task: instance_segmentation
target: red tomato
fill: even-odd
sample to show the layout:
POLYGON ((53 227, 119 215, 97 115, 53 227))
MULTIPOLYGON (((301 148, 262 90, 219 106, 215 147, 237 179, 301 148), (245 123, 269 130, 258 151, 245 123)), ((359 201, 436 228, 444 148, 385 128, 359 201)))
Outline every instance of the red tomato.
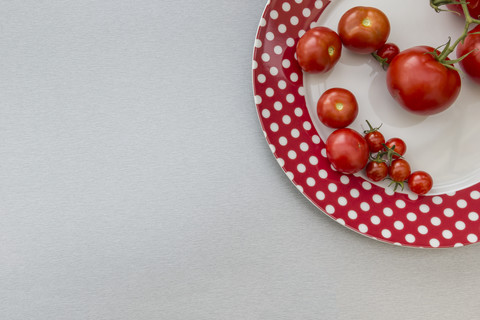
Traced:
POLYGON ((338 33, 345 47, 355 52, 363 54, 368 54, 374 52, 384 45, 387 40, 390 33, 390 24, 386 15, 379 9, 371 7, 358 6, 347 10, 340 19, 338 25, 338 33))
POLYGON ((385 139, 382 133, 378 131, 372 131, 374 132, 370 132, 365 135, 365 138, 369 147, 370 152, 374 153, 379 151, 383 149, 383 144, 385 143, 385 139))
POLYGON ((457 71, 448 68, 438 62, 430 52, 434 52, 434 48, 426 46, 417 46, 401 52, 396 56, 390 64, 387 70, 387 87, 392 97, 403 107, 407 110, 420 115, 432 115, 443 111, 453 104, 459 94, 461 86, 461 80, 457 71))
POLYGON ((358 104, 354 95, 348 90, 341 88, 331 88, 323 93, 317 103, 317 113, 320 120, 323 124, 331 128, 343 128, 348 126, 354 121, 358 114, 358 104))
POLYGON ((408 179, 408 184, 411 191, 417 194, 422 195, 428 193, 431 189, 433 185, 433 180, 431 176, 427 172, 421 171, 417 171, 412 173, 408 179))
POLYGON ((394 153, 392 153, 392 158, 395 159, 399 158, 398 154, 402 157, 406 152, 407 147, 405 142, 402 139, 398 138, 391 138, 384 144, 388 147, 387 148, 394 151, 394 153))
POLYGON ((377 50, 376 54, 382 59, 384 59, 383 63, 382 64, 384 67, 389 65, 388 64, 393 60, 394 57, 398 55, 400 51, 398 46, 392 43, 386 43, 386 44, 381 47, 381 48, 377 50))
POLYGON ((367 143, 361 134, 349 128, 342 128, 334 131, 326 140, 326 148, 327 158, 337 171, 347 174, 353 174, 363 169, 368 162, 369 152, 367 143))
POLYGON ((409 178, 411 171, 409 163, 406 160, 402 159, 395 159, 391 164, 389 168, 389 175, 391 179, 395 182, 403 182, 409 178))
MULTIPOLYGON (((480 0, 468 0, 467 2, 467 6, 469 10, 470 15, 474 18, 478 18, 480 15, 480 0)), ((461 16, 464 16, 463 10, 460 4, 449 4, 448 3, 447 8, 453 11, 455 11, 461 14, 461 16)))
MULTIPOLYGON (((469 75, 471 79, 480 84, 480 34, 477 33, 480 32, 480 25, 478 25, 471 30, 466 38, 463 43, 459 43, 456 50, 457 57, 460 57, 474 50, 474 51, 461 61, 459 63, 464 72, 469 75)), ((480 10, 480 5, 478 6, 479 10, 480 10)))
POLYGON ((299 40, 297 44, 296 51, 297 59, 300 66, 305 72, 317 73, 330 71, 338 61, 341 55, 342 47, 341 40, 336 32, 326 27, 316 27, 307 31, 299 40))
POLYGON ((386 163, 384 162, 371 161, 367 164, 366 169, 366 174, 369 179, 375 182, 381 181, 382 180, 386 178, 388 173, 388 167, 386 163))

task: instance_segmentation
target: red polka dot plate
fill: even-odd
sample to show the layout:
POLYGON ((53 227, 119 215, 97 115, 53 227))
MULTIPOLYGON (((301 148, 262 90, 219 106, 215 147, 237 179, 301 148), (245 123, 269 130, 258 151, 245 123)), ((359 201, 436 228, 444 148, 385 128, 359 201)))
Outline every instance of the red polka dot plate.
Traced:
MULTIPOLYGON (((384 71, 370 55, 357 55, 344 48, 338 64, 327 74, 304 74, 297 64, 295 50, 298 39, 311 27, 323 25, 335 30, 341 14, 359 3, 353 0, 269 0, 261 17, 254 45, 253 60, 253 78, 254 98, 260 122, 267 141, 277 161, 300 192, 324 213, 346 227, 374 239, 401 246, 432 248, 458 247, 479 242, 480 232, 480 161, 480 152, 473 147, 480 132, 476 119, 480 119, 479 89, 462 74, 462 92, 456 103, 446 111, 438 115, 427 117, 413 115, 398 107, 387 92, 384 71), (360 132, 366 129, 366 120, 377 126, 381 124, 382 132, 387 138, 397 136, 407 141, 406 158, 414 170, 425 170, 433 175, 435 186, 428 196, 418 196, 408 191, 394 192, 387 182, 374 183, 366 180, 364 173, 345 175, 334 170, 326 159, 325 140, 332 131, 321 124, 316 115, 316 103, 322 92, 331 87, 345 87, 356 95, 360 109, 358 117, 350 127, 360 132)), ((393 1, 377 0, 363 0, 362 5, 378 7, 388 15, 392 28, 388 42, 395 42, 403 49, 417 45, 428 45, 436 47, 461 34, 463 23, 458 17, 447 13, 436 13, 427 2, 421 4, 416 0, 393 1)))

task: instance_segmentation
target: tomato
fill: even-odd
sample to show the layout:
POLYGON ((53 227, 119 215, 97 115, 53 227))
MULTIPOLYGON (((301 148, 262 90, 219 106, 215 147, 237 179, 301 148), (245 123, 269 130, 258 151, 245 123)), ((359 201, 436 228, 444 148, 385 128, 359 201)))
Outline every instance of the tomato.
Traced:
POLYGON ((371 161, 367 164, 366 169, 366 174, 369 179, 375 182, 381 181, 382 180, 386 178, 388 174, 388 167, 386 163, 384 162, 371 161))
POLYGON ((326 150, 327 158, 337 171, 347 174, 352 174, 360 171, 366 166, 369 156, 369 152, 367 143, 363 136, 354 130, 349 128, 336 129, 332 134, 330 134, 326 141, 326 150))
POLYGON ((338 27, 338 33, 344 46, 348 49, 357 53, 366 54, 374 52, 383 46, 386 42, 390 33, 390 24, 386 15, 379 9, 371 7, 357 6, 346 11, 339 20, 338 27))
POLYGON ((331 88, 323 93, 317 103, 317 113, 320 120, 323 124, 331 128, 343 128, 348 126, 354 121, 358 114, 358 104, 356 98, 349 90, 341 88, 331 88))
POLYGON ((434 48, 426 46, 418 46, 400 52, 392 61, 387 70, 387 87, 392 97, 405 109, 416 114, 423 115, 431 115, 436 114, 445 110, 454 103, 459 94, 461 86, 461 80, 457 71, 448 68, 437 61, 431 53, 434 52, 434 48))
POLYGON ((408 185, 411 191, 417 194, 422 195, 423 195, 429 192, 432 188, 433 184, 433 180, 431 176, 431 175, 426 172, 422 171, 416 171, 411 174, 408 179, 408 185))
POLYGON ((391 179, 396 182, 402 182, 408 179, 410 175, 411 171, 409 163, 405 160, 403 159, 395 159, 391 164, 389 168, 389 172, 388 172, 391 179))
MULTIPOLYGON (((480 15, 480 0, 468 0, 467 2, 467 6, 469 10, 470 15, 474 18, 478 18, 480 15)), ((453 11, 460 13, 463 18, 464 15, 463 10, 460 4, 447 4, 447 8, 453 11)))
POLYGON ((379 127, 377 128, 373 128, 371 124, 367 121, 366 121, 369 127, 369 130, 365 130, 364 133, 365 134, 364 138, 366 139, 370 152, 374 153, 377 152, 381 151, 383 148, 383 144, 385 143, 385 139, 382 133, 378 131, 379 127))
POLYGON ((400 50, 398 46, 392 43, 385 43, 381 48, 377 50, 376 55, 380 58, 382 62, 382 66, 386 69, 391 61, 393 60, 393 58, 399 54, 400 50))
MULTIPOLYGON (((480 32, 480 25, 478 25, 471 30, 466 38, 463 43, 459 43, 456 50, 457 57, 460 57, 474 50, 474 51, 461 61, 459 63, 464 72, 469 75, 472 80, 479 84, 480 84, 480 34, 477 33, 480 32)), ((478 8, 480 9, 480 5, 478 8)))
POLYGON ((336 32, 326 27, 314 27, 316 28, 309 29, 298 41, 296 49, 297 60, 303 71, 314 73, 326 72, 333 68, 338 61, 341 55, 342 47, 341 40, 336 32))
POLYGON ((390 153, 392 154, 392 159, 396 159, 405 154, 406 152, 407 147, 405 142, 400 138, 390 138, 385 144, 387 147, 387 152, 390 151, 394 151, 390 153))

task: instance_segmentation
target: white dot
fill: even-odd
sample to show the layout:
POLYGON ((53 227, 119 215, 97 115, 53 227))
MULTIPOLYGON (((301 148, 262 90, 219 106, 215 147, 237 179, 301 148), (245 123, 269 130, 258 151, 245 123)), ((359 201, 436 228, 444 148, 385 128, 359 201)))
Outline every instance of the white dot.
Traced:
POLYGON ((281 110, 283 106, 281 102, 280 101, 276 101, 274 104, 274 106, 275 110, 279 111, 281 110))
POLYGON ((432 217, 431 220, 431 224, 435 226, 439 226, 441 223, 441 222, 440 218, 436 217, 432 217))
POLYGON ((300 2, 301 4, 303 0, 295 0, 295 2, 300 4, 300 2))
POLYGON ((306 167, 305 165, 300 163, 300 164, 297 165, 297 169, 300 173, 304 173, 306 171, 306 167))
POLYGON ((338 204, 342 206, 346 206, 348 202, 346 198, 344 197, 339 197, 338 200, 338 204))
POLYGON ((406 204, 403 200, 397 200, 396 203, 395 203, 398 208, 405 208, 406 204))
POLYGON ((269 144, 269 146, 272 152, 275 153, 276 149, 275 145, 271 144, 269 144))
POLYGON ((290 150, 288 153, 288 157, 293 160, 294 159, 296 159, 297 155, 295 151, 294 150, 290 150))
POLYGON ((306 92, 304 87, 302 86, 301 85, 298 89, 298 91, 299 95, 304 96, 305 96, 305 94, 306 92))
POLYGON ((418 195, 413 193, 409 193, 408 195, 409 199, 413 200, 417 200, 419 196, 418 195))
POLYGON ((353 211, 355 210, 350 210, 348 213, 348 217, 353 220, 357 219, 358 215, 357 212, 353 211))
POLYGON ((287 177, 291 180, 295 179, 294 178, 294 174, 293 173, 289 171, 290 172, 286 172, 287 177))
POLYGON ((372 196, 372 198, 375 203, 381 203, 382 201, 382 197, 380 195, 376 194, 372 196))
POLYGON ((321 9, 323 7, 323 3, 322 0, 319 0, 315 1, 315 6, 317 9, 321 9))
POLYGON ((308 151, 309 147, 307 143, 303 142, 300 144, 300 149, 305 152, 308 151))
POLYGON ((261 57, 264 62, 268 62, 270 59, 270 57, 268 53, 263 53, 261 57))
POLYGON ((393 210, 390 208, 389 207, 385 207, 383 210, 384 215, 389 217, 393 215, 393 210))
POLYGON ((356 189, 351 189, 350 191, 350 195, 354 198, 358 198, 360 194, 360 192, 356 189))
POLYGON ((312 155, 309 159, 310 164, 315 165, 319 164, 317 163, 319 162, 317 157, 313 156, 312 155))
POLYGON ((479 218, 479 214, 475 212, 470 212, 468 215, 469 220, 473 221, 477 221, 479 218))
POLYGON ((284 80, 280 80, 278 83, 278 87, 283 90, 284 89, 285 89, 287 85, 285 81, 284 80))
POLYGON ((457 193, 454 191, 450 191, 452 192, 448 192, 445 194, 449 196, 452 197, 457 193))
POLYGON ((449 230, 445 230, 442 232, 442 236, 446 239, 451 239, 453 237, 453 233, 449 230))
POLYGON ((292 129, 291 133, 292 137, 297 138, 299 137, 300 133, 298 129, 292 129))
POLYGON ((285 163, 285 161, 281 158, 277 158, 277 161, 281 167, 284 167, 285 163))
POLYGON ((329 191, 333 193, 337 191, 337 189, 338 189, 336 184, 332 183, 331 182, 328 186, 329 191))
POLYGON ((277 11, 276 10, 272 10, 270 13, 270 17, 275 20, 276 19, 277 19, 279 15, 277 11))
POLYGON ((288 38, 286 41, 287 46, 292 47, 295 45, 295 40, 292 38, 288 38))
POLYGON ((392 235, 391 231, 387 229, 383 229, 381 233, 383 237, 388 239, 388 237, 389 239, 392 235))
POLYGON ((274 90, 271 88, 267 88, 265 92, 265 93, 268 97, 272 97, 274 94, 274 90))
POLYGON ((320 178, 325 179, 328 177, 328 174, 326 170, 322 169, 320 170, 319 170, 318 174, 320 178))
POLYGON ((432 201, 433 203, 438 205, 442 203, 443 201, 443 199, 439 196, 434 196, 432 199, 432 201))
POLYGON ((305 8, 302 12, 303 16, 305 17, 309 17, 311 14, 311 10, 307 8, 305 8))
POLYGON ((460 208, 465 208, 467 206, 467 202, 465 200, 461 199, 457 201, 457 206, 460 208))
POLYGON ((266 37, 267 40, 271 40, 270 41, 274 39, 274 34, 271 32, 267 32, 265 37, 266 37))
POLYGON ((339 224, 346 226, 345 225, 345 221, 343 219, 339 218, 336 220, 339 224))
POLYGON ((297 25, 299 22, 299 21, 298 17, 294 16, 293 15, 290 19, 290 23, 293 25, 297 25))
POLYGON ((325 207, 327 213, 332 214, 335 212, 335 208, 331 205, 327 205, 326 208, 325 207))
POLYGON ((428 232, 428 228, 426 226, 422 225, 421 224, 418 228, 418 232, 423 235, 427 234, 428 232))
POLYGON ((279 144, 283 146, 287 145, 288 141, 286 137, 283 136, 279 138, 279 144))
POLYGON ((403 222, 399 221, 395 221, 394 223, 394 227, 398 230, 402 230, 404 227, 404 226, 403 222))
POLYGON ((350 180, 348 176, 344 175, 343 174, 340 178, 341 183, 346 185, 347 184, 348 184, 350 180))
POLYGON ((371 190, 372 186, 369 182, 364 181, 363 183, 362 181, 362 187, 366 190, 371 190))
POLYGON ((284 2, 282 5, 282 9, 286 12, 288 12, 291 8, 290 4, 288 2, 284 2))
POLYGON ((377 216, 372 216, 370 220, 371 220, 371 222, 375 225, 379 225, 381 221, 379 217, 377 216))
POLYGON ((276 132, 279 130, 279 127, 277 123, 272 123, 270 126, 271 131, 276 132))
POLYGON ((445 208, 443 212, 446 217, 452 217, 454 215, 454 211, 450 208, 445 208))
POLYGON ((298 37, 300 38, 307 32, 305 30, 301 29, 298 33, 298 37))
POLYGON ((303 115, 303 112, 301 108, 297 107, 298 108, 295 108, 294 112, 297 117, 299 117, 303 115))
POLYGON ((265 118, 269 118, 271 114, 269 110, 267 109, 263 109, 262 112, 262 116, 265 118))
POLYGON ((319 144, 321 141, 320 137, 317 135, 313 135, 312 138, 312 142, 315 144, 319 144))
POLYGON ((260 39, 256 39, 255 42, 254 46, 257 48, 261 48, 262 44, 262 41, 260 39))
POLYGON ((476 200, 480 199, 480 192, 475 190, 476 191, 472 191, 470 194, 470 197, 475 200, 476 200))
POLYGON ((370 205, 366 202, 362 202, 360 205, 361 210, 365 211, 369 211, 370 209, 370 205))
POLYGON ((258 68, 258 64, 256 60, 253 60, 252 63, 252 69, 257 69, 258 68))
POLYGON ((428 213, 430 210, 429 206, 425 204, 421 204, 419 208, 421 212, 426 213, 428 213))
POLYGON ((467 240, 471 243, 474 243, 478 241, 478 236, 474 234, 470 234, 467 236, 467 240))
POLYGON ((307 178, 306 182, 308 186, 313 187, 316 183, 315 179, 311 177, 307 178))
POLYGON ((300 185, 296 185, 297 189, 302 193, 304 192, 304 190, 302 186, 300 185))
POLYGON ((385 194, 386 194, 390 196, 394 195, 395 194, 395 190, 394 192, 393 188, 385 188, 384 190, 385 194))
POLYGON ((286 98, 287 102, 292 103, 294 102, 295 98, 293 94, 287 94, 286 98))
POLYGON ((291 119, 290 116, 286 115, 285 114, 282 118, 282 122, 285 124, 287 124, 287 125, 291 123, 291 119))
POLYGON ((363 224, 361 224, 358 226, 358 230, 362 233, 364 233, 368 232, 368 228, 367 225, 363 224))
POLYGON ((455 223, 455 227, 459 230, 464 230, 466 228, 466 224, 462 221, 458 221, 455 223))
POLYGON ((435 248, 440 246, 440 243, 438 239, 432 238, 429 242, 430 246, 435 248))
POLYGON ((285 68, 289 68, 291 65, 291 64, 290 60, 286 59, 285 58, 282 62, 282 66, 285 68))
POLYGON ((309 130, 313 127, 312 126, 310 122, 306 121, 303 123, 303 128, 308 131, 309 130))
POLYGON ((278 69, 275 67, 271 67, 270 70, 270 74, 274 76, 276 76, 278 73, 278 69))
POLYGON ((262 17, 260 21, 260 26, 262 26, 262 27, 266 25, 266 19, 262 17))
POLYGON ((258 82, 263 83, 266 81, 266 76, 263 74, 259 74, 257 77, 258 82))
POLYGON ((415 236, 412 234, 408 234, 405 236, 405 240, 410 243, 411 243, 415 242, 415 236))
POLYGON ((283 24, 280 24, 278 27, 278 31, 281 33, 285 33, 287 31, 287 27, 283 24))
POLYGON ((406 216, 408 220, 414 222, 412 221, 416 221, 417 217, 415 213, 411 212, 409 212, 406 216))
POLYGON ((453 246, 456 247, 462 247, 465 246, 461 243, 457 243, 453 246))
POLYGON ((325 198, 325 194, 321 191, 317 191, 316 194, 316 198, 319 200, 324 200, 325 198))
POLYGON ((297 82, 299 78, 298 74, 294 72, 294 74, 293 72, 290 76, 290 80, 293 82, 297 82))

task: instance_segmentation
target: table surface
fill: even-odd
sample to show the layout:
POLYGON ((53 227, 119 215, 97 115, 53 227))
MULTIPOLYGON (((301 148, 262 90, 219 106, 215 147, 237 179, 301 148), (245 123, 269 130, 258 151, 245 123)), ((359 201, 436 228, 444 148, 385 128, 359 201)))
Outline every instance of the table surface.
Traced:
POLYGON ((475 245, 454 249, 412 249, 383 244, 349 231, 319 211, 289 181, 272 155, 260 127, 253 100, 251 76, 252 51, 258 22, 265 4, 265 0, 223 1, 48 0, 0 1, 0 50, 2 113, 0 120, 0 175, 2 200, 0 204, 0 317, 7 320, 48 319, 170 319, 478 319, 480 278, 477 274, 480 261, 480 247, 475 245))

